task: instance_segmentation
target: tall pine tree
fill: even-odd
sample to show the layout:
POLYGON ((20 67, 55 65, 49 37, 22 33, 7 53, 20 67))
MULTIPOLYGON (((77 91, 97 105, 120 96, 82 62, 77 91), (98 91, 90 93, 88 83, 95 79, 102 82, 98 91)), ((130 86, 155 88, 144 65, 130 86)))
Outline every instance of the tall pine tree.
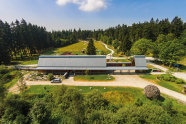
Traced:
POLYGON ((87 55, 96 55, 96 49, 94 45, 94 41, 91 39, 90 38, 89 43, 87 47, 87 55))

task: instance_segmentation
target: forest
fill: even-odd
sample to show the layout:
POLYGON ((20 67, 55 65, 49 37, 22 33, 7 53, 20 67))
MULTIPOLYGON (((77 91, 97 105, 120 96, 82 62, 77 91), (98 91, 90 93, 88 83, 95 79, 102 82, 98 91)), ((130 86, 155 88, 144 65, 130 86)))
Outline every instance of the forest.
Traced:
POLYGON ((185 55, 186 35, 186 23, 182 21, 182 19, 176 16, 171 22, 168 18, 160 20, 158 19, 154 20, 153 17, 150 21, 135 23, 130 26, 124 25, 126 24, 115 26, 117 27, 111 27, 105 30, 101 29, 97 30, 85 30, 77 29, 71 30, 53 31, 49 32, 43 27, 42 27, 28 23, 23 19, 20 21, 16 20, 16 21, 9 24, 6 22, 0 21, 0 64, 9 64, 13 60, 21 59, 21 61, 25 57, 30 57, 34 55, 38 55, 44 51, 52 48, 56 48, 72 44, 81 40, 87 40, 91 38, 98 41, 102 41, 107 44, 113 46, 118 52, 122 52, 123 54, 128 56, 138 54, 152 55, 154 57, 163 60, 164 64, 172 65, 181 59, 185 55))

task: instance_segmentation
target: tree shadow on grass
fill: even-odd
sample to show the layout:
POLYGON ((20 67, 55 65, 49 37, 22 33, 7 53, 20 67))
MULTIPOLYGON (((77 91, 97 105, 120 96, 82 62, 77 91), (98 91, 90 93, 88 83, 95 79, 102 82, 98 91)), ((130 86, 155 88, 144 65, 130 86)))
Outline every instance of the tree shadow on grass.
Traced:
POLYGON ((164 97, 160 95, 160 97, 156 100, 160 100, 158 101, 164 102, 165 100, 165 98, 164 97))

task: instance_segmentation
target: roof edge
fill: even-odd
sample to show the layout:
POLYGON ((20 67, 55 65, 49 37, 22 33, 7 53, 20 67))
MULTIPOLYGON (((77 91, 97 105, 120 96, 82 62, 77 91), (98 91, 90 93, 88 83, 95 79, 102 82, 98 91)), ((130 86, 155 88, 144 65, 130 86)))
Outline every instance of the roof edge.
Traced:
POLYGON ((106 58, 106 55, 40 55, 39 58, 106 58))

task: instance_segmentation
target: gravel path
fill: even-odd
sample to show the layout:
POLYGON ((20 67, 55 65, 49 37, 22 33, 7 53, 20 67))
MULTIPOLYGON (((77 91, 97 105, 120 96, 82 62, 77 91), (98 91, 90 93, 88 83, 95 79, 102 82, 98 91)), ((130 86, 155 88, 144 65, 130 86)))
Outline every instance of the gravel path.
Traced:
POLYGON ((151 82, 147 80, 141 78, 137 75, 112 75, 114 76, 116 80, 108 82, 86 82, 74 81, 72 76, 68 80, 64 80, 61 84, 52 83, 52 84, 48 81, 27 81, 27 85, 60 85, 77 86, 109 86, 126 87, 130 87, 143 88, 148 85, 150 84, 155 85, 160 89, 161 93, 163 93, 170 96, 175 98, 176 99, 185 103, 186 103, 186 95, 181 94, 171 90, 165 88, 151 82))
POLYGON ((108 47, 105 43, 102 42, 102 43, 105 47, 107 49, 112 52, 107 55, 108 57, 109 55, 109 57, 113 55, 114 54, 114 50, 113 50, 109 48, 108 47))

